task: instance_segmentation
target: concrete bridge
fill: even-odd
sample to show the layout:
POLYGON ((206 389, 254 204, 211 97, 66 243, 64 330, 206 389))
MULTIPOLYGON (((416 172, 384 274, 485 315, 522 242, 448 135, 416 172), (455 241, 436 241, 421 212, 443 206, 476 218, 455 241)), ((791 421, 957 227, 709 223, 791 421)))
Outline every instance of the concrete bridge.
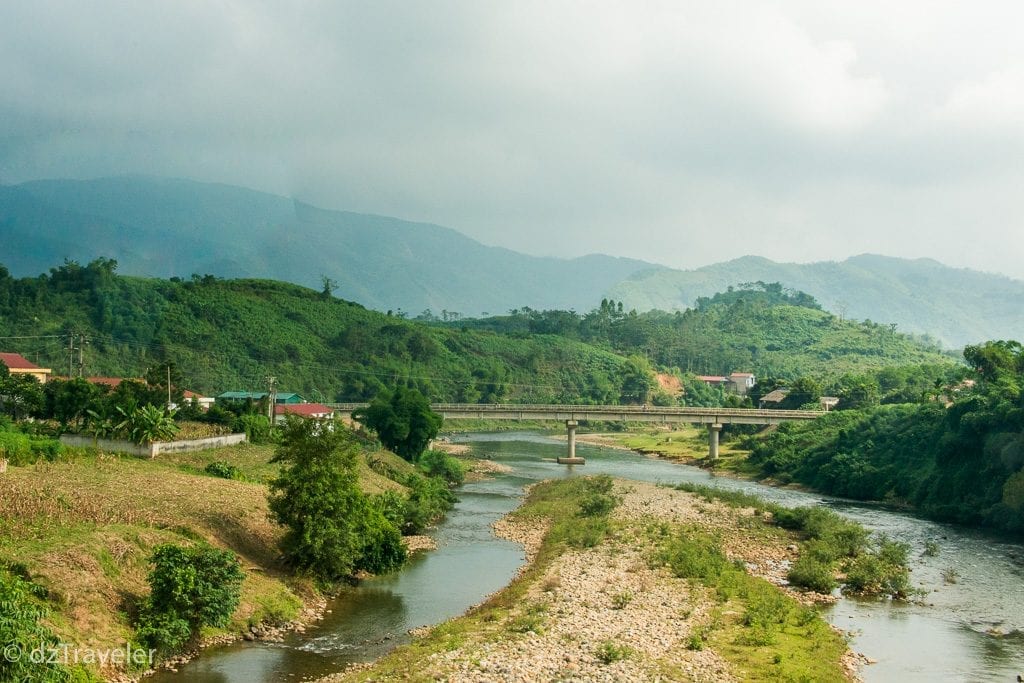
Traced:
MULTIPOLYGON (((826 413, 819 411, 742 409, 737 408, 669 407, 629 405, 514 404, 513 404, 463 404, 441 403, 430 406, 445 419, 533 420, 565 422, 569 442, 566 457, 557 459, 562 464, 585 464, 584 459, 575 455, 575 431, 581 421, 647 422, 665 424, 690 423, 708 425, 709 459, 716 460, 719 454, 719 436, 724 424, 746 424, 769 425, 792 421, 812 420, 826 413)), ((339 403, 329 405, 344 417, 350 417, 353 411, 369 405, 365 403, 339 403)))

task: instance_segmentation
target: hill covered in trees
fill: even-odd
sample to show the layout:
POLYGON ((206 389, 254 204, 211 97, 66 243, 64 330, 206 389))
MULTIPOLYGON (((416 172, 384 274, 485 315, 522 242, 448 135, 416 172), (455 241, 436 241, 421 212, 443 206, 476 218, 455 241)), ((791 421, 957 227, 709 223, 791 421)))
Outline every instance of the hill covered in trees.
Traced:
POLYGON ((912 260, 865 254, 837 262, 821 262, 805 264, 778 263, 762 257, 748 256, 687 271, 664 269, 630 276, 610 289, 607 296, 623 301, 628 308, 680 310, 694 306, 698 299, 746 282, 780 282, 786 287, 806 292, 815 297, 827 309, 847 319, 868 319, 885 324, 896 323, 901 331, 930 335, 949 348, 996 338, 1024 338, 1024 309, 1018 304, 1024 297, 1024 282, 1003 276, 947 266, 930 259, 912 260))
POLYGON ((226 185, 156 177, 129 176, 88 180, 45 180, 0 187, 0 244, 10 245, 0 259, 16 276, 35 276, 67 258, 85 263, 98 257, 117 259, 122 273, 148 277, 190 277, 193 272, 225 278, 277 279, 319 289, 322 276, 334 281, 337 295, 376 310, 403 310, 409 313, 455 311, 465 317, 504 313, 517 307, 587 311, 602 297, 624 302, 626 309, 675 311, 693 307, 697 300, 748 282, 780 282, 785 287, 807 292, 840 317, 897 324, 899 330, 930 335, 949 348, 993 338, 1024 338, 1024 282, 997 275, 949 267, 931 260, 862 255, 843 261, 788 265, 752 255, 684 272, 635 260, 599 255, 570 259, 540 258, 481 244, 450 228, 383 216, 320 209, 288 198, 226 185))
MULTIPOLYGON (((652 397, 654 368, 670 369, 680 375, 748 370, 765 376, 827 380, 849 373, 920 364, 951 365, 951 359, 885 326, 842 321, 819 309, 811 297, 768 284, 757 290, 733 290, 703 300, 692 311, 635 313, 609 301, 589 313, 519 309, 507 316, 445 323, 425 314, 420 321, 376 312, 321 292, 286 283, 258 280, 223 280, 210 276, 164 280, 119 276, 114 261, 100 259, 85 266, 70 262, 36 278, 14 278, 0 269, 0 333, 4 347, 58 370, 68 367, 67 334, 84 335, 89 341, 81 355, 84 375, 140 376, 149 366, 170 361, 192 384, 191 389, 203 392, 265 389, 268 375, 277 377, 277 387, 318 400, 364 400, 397 383, 411 383, 433 400, 549 402, 642 402, 652 397)), ((78 372, 78 350, 70 366, 78 372)))
POLYGON ((943 354, 933 342, 896 332, 890 325, 844 320, 822 310, 817 301, 806 293, 784 289, 780 284, 759 282, 744 289, 733 289, 696 300, 694 308, 677 312, 652 311, 637 313, 618 302, 606 300, 596 309, 582 315, 573 311, 517 309, 508 315, 456 323, 471 329, 484 329, 522 338, 538 334, 551 334, 582 341, 625 355, 641 355, 659 366, 678 369, 682 373, 726 375, 733 371, 750 371, 761 377, 799 378, 805 376, 824 381, 850 373, 858 373, 896 366, 929 364, 950 365, 954 357, 943 354))

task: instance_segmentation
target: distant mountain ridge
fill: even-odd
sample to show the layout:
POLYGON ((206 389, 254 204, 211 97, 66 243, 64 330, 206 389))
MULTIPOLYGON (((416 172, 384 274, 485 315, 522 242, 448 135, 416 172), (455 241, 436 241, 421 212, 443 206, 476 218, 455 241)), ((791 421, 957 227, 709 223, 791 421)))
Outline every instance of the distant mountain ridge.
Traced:
POLYGON ((16 276, 36 275, 67 258, 86 262, 100 255, 118 260, 120 273, 160 277, 188 277, 193 273, 283 280, 318 288, 324 275, 337 283, 336 295, 379 310, 400 309, 415 315, 428 308, 439 314, 444 309, 468 315, 503 312, 517 307, 590 309, 600 301, 601 293, 626 276, 656 267, 643 261, 594 255, 569 260, 528 256, 503 248, 486 246, 446 227, 381 216, 324 210, 286 198, 242 188, 184 180, 133 176, 82 181, 47 180, 0 188, 0 243, 7 245, 0 260, 16 276))
POLYGON ((898 324, 901 331, 931 334, 949 348, 993 338, 1024 338, 1024 282, 1001 276, 948 267, 929 259, 910 260, 871 255, 856 256, 841 262, 790 264, 749 256, 684 272, 636 260, 594 254, 570 260, 529 256, 504 248, 486 246, 448 228, 387 217, 321 209, 283 197, 232 186, 175 179, 129 176, 91 180, 46 180, 0 187, 0 263, 17 276, 37 275, 68 258, 85 263, 99 256, 118 259, 120 273, 159 277, 188 277, 192 274, 277 279, 319 289, 323 275, 337 282, 336 295, 378 310, 403 310, 415 316, 429 307, 436 315, 447 309, 464 315, 499 314, 515 308, 592 310, 604 296, 625 302, 626 308, 675 310, 691 306, 696 299, 748 281, 778 282, 813 295, 827 309, 846 317, 898 324))
POLYGON ((884 323, 896 323, 901 331, 931 335, 950 348, 989 339, 1024 338, 1024 282, 1003 276, 950 267, 926 258, 910 260, 863 253, 840 262, 821 262, 805 264, 779 263, 760 257, 748 256, 688 271, 671 270, 640 272, 610 288, 609 295, 630 308, 676 310, 691 307, 698 297, 707 296, 744 282, 780 282, 786 287, 810 293, 827 309, 847 318, 866 319, 884 323))

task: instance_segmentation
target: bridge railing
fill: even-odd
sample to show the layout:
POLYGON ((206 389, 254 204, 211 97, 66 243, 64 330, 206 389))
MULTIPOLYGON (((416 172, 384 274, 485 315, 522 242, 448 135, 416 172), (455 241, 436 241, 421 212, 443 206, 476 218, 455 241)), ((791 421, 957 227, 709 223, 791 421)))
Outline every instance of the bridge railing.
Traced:
MULTIPOLYGON (((545 404, 486 404, 436 403, 431 405, 432 409, 438 412, 489 413, 508 412, 613 414, 617 415, 630 414, 644 415, 728 417, 755 417, 789 419, 814 419, 826 413, 822 411, 728 408, 650 406, 634 405, 545 404)), ((343 411, 350 411, 365 407, 367 403, 331 403, 330 407, 343 411)))

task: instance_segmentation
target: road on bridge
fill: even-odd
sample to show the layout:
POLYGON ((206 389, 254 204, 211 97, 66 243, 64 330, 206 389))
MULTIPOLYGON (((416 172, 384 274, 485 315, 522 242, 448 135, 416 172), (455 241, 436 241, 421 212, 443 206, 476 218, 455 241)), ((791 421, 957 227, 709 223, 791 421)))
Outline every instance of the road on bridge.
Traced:
MULTIPOLYGON (((813 420, 825 414, 821 411, 744 409, 738 408, 674 407, 637 405, 518 404, 472 404, 438 403, 430 407, 446 419, 531 420, 548 420, 565 422, 568 434, 567 456, 557 460, 565 464, 584 464, 584 459, 575 455, 575 431, 580 421, 650 422, 666 424, 678 423, 707 424, 709 433, 709 459, 716 460, 719 454, 719 435, 724 424, 749 424, 770 425, 784 422, 813 420)), ((337 403, 327 404, 343 416, 350 416, 353 411, 366 407, 367 403, 337 403)))

